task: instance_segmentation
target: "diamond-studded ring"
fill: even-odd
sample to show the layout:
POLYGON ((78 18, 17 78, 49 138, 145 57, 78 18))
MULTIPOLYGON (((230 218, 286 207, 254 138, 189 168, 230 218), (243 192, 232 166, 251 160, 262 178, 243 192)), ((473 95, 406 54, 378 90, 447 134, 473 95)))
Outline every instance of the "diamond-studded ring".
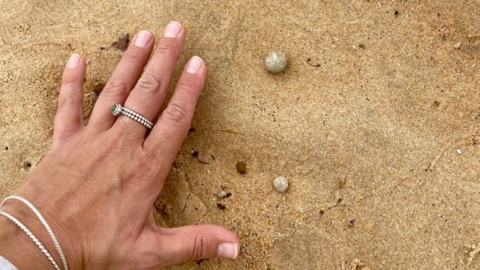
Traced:
POLYGON ((126 116, 133 120, 134 120, 146 127, 150 130, 153 128, 153 123, 146 118, 136 112, 132 110, 122 106, 120 104, 116 104, 111 107, 112 115, 117 116, 121 114, 126 116))

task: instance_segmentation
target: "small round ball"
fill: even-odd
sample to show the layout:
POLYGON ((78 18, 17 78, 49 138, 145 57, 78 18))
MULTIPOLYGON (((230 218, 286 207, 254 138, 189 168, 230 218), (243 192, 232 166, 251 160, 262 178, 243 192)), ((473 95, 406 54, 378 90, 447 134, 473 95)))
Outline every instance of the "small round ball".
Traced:
POLYGON ((288 185, 288 180, 283 176, 279 176, 274 179, 273 184, 276 191, 281 193, 285 192, 288 188, 289 184, 288 185))
POLYGON ((286 68, 287 64, 287 58, 285 54, 281 52, 271 52, 267 57, 265 61, 265 65, 268 71, 272 73, 278 73, 282 71, 286 68))
POLYGON ((236 165, 237 172, 241 174, 246 174, 247 169, 246 164, 247 163, 240 161, 242 162, 238 162, 236 165))

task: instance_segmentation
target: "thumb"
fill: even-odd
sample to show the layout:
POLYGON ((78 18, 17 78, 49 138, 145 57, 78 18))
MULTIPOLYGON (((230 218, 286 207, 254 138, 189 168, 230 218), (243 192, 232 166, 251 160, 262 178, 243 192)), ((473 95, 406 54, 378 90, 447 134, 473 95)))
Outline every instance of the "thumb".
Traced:
POLYGON ((193 225, 177 228, 164 228, 158 227, 155 239, 156 251, 160 254, 162 262, 168 265, 177 264, 189 260, 194 260, 207 259, 217 257, 232 259, 236 259, 240 250, 240 246, 239 241, 236 235, 230 231, 222 227, 214 225, 193 225))

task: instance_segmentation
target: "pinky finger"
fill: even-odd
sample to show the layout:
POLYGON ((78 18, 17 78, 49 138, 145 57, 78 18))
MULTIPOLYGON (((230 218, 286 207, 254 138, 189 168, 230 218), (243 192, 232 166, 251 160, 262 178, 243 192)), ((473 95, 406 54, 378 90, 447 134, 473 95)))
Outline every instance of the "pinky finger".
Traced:
POLYGON ((55 118, 54 129, 54 141, 60 141, 69 136, 74 134, 79 131, 84 127, 83 118, 83 84, 85 76, 85 72, 86 66, 85 61, 79 54, 72 54, 67 64, 63 73, 62 82, 58 103, 57 113, 55 118))

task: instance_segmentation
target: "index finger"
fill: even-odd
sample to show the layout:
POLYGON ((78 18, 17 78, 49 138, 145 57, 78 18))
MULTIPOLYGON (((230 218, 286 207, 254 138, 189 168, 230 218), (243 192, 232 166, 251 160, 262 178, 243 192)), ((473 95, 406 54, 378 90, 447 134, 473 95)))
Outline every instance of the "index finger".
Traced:
POLYGON ((147 151, 155 151, 154 155, 158 157, 162 160, 162 164, 167 164, 171 165, 181 146, 188 132, 195 109, 198 98, 205 84, 206 71, 206 67, 203 61, 200 57, 194 56, 188 63, 181 76, 178 82, 174 93, 170 101, 152 130, 144 142, 144 149, 147 151))

